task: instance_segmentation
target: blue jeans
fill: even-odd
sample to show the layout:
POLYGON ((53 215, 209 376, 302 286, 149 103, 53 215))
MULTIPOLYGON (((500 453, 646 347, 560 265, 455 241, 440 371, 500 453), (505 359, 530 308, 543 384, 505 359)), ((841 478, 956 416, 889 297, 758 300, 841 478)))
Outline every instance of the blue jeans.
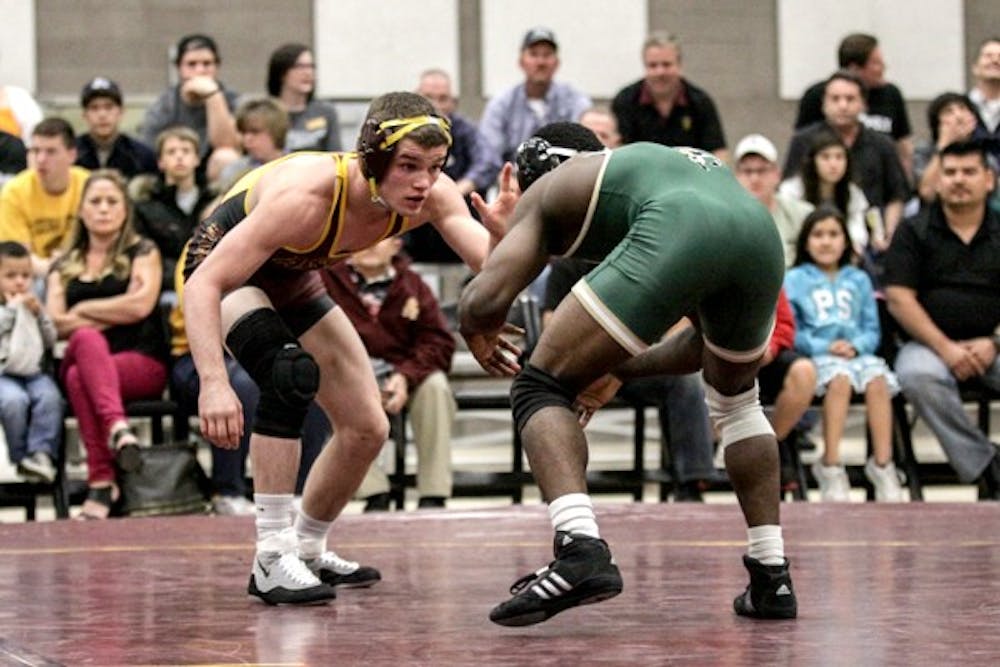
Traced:
POLYGON ((0 375, 0 420, 6 437, 11 462, 16 464, 25 457, 36 452, 43 452, 56 461, 63 421, 63 405, 60 391, 53 377, 42 372, 28 377, 0 375))
MULTIPOLYGON (((250 421, 255 413, 259 397, 259 391, 254 381, 236 360, 226 354, 225 361, 230 382, 241 403, 246 424, 238 449, 227 449, 211 446, 212 464, 211 478, 214 493, 225 496, 241 496, 246 494, 245 465, 249 450, 249 441, 252 430, 250 421)), ((301 494, 305 479, 314 461, 331 435, 331 427, 322 409, 313 401, 306 415, 302 436, 302 451, 295 493, 301 494)), ((179 403, 193 414, 197 414, 197 405, 200 383, 191 355, 187 354, 174 360, 172 368, 172 388, 179 403)))
MULTIPOLYGON (((960 480, 966 484, 977 480, 997 453, 997 449, 965 412, 961 403, 957 379, 939 356, 926 346, 915 342, 908 342, 900 349, 895 362, 895 370, 906 398, 935 435, 960 480)), ((1000 356, 979 380, 994 390, 1000 390, 1000 356)))
POLYGON ((680 482, 714 479, 715 473, 713 458, 713 438, 703 391, 699 374, 665 375, 630 380, 618 391, 625 400, 641 400, 658 408, 661 431, 668 446, 676 478, 680 482))

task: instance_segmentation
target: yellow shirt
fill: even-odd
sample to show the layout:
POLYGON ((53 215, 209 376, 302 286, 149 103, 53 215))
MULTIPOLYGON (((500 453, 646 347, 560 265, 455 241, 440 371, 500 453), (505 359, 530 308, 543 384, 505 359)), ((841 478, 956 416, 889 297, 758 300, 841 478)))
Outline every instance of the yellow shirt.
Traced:
POLYGON ((181 252, 181 256, 176 265, 174 278, 177 301, 169 315, 169 321, 171 332, 170 346, 171 350, 171 356, 175 359, 187 354, 190 350, 185 328, 183 310, 184 267, 186 262, 187 252, 181 252))
POLYGON ((34 254, 42 258, 48 258, 62 243, 77 213, 83 190, 83 186, 90 172, 82 167, 71 166, 69 184, 63 193, 52 195, 45 191, 35 170, 30 168, 22 172, 8 182, 0 193, 0 239, 18 241, 24 244, 34 254))

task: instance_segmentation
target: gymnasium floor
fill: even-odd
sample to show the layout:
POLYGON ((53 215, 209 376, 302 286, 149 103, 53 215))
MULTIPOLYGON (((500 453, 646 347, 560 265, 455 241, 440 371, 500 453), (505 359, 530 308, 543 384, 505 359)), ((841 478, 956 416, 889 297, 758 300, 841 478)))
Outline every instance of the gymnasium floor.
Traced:
MULTIPOLYGON (((304 608, 270 608, 245 595, 252 554, 252 518, 202 517, 123 519, 106 522, 52 521, 51 505, 42 499, 37 523, 25 523, 22 509, 0 509, 0 665, 488 665, 917 665, 1000 664, 1000 503, 978 503, 972 486, 926 487, 924 503, 881 505, 864 502, 864 490, 855 488, 850 505, 786 502, 782 507, 787 549, 800 604, 800 618, 786 622, 759 622, 733 616, 730 601, 747 583, 740 559, 746 536, 732 493, 709 493, 702 505, 655 502, 657 489, 649 484, 642 504, 622 495, 595 495, 601 525, 625 577, 624 594, 601 604, 570 610, 543 624, 518 630, 490 624, 486 616, 516 579, 549 562, 552 536, 536 490, 527 488, 524 506, 512 506, 509 498, 454 498, 447 510, 415 511, 412 492, 405 512, 361 514, 361 502, 353 502, 335 526, 331 544, 344 556, 380 567, 385 580, 371 590, 346 590, 330 605, 304 608)), ((509 413, 462 412, 453 447, 455 468, 495 471, 509 465, 509 413)), ((631 419, 628 410, 600 412, 588 429, 592 445, 592 468, 624 466, 630 457, 631 419)), ((851 415, 843 450, 847 464, 864 461, 859 416, 851 415)), ((659 457, 655 415, 647 419, 647 466, 654 466, 659 457)), ((920 460, 941 460, 936 443, 918 430, 916 445, 920 460)))
POLYGON ((599 519, 625 578, 625 592, 610 601, 570 610, 537 627, 505 628, 491 624, 486 615, 514 580, 548 562, 551 546, 547 517, 541 505, 469 510, 432 510, 342 517, 332 538, 341 555, 379 566, 385 580, 370 590, 345 590, 329 606, 271 608, 244 594, 252 555, 253 521, 249 518, 195 517, 0 525, 0 664, 7 665, 492 665, 883 665, 998 664, 1000 653, 1000 507, 993 503, 851 504, 785 503, 783 517, 800 609, 798 620, 762 622, 734 616, 730 600, 747 582, 740 561, 744 535, 739 513, 733 504, 600 504, 599 519))

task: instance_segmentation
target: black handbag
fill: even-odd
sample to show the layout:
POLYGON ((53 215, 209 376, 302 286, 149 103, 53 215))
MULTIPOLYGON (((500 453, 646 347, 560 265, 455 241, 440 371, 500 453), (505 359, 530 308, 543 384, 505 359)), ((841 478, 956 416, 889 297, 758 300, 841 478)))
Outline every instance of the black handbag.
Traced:
POLYGON ((122 493, 122 509, 124 514, 130 516, 147 516, 193 514, 203 514, 208 512, 208 479, 196 457, 195 446, 185 442, 159 444, 138 448, 141 464, 136 471, 119 471, 119 481, 122 493))

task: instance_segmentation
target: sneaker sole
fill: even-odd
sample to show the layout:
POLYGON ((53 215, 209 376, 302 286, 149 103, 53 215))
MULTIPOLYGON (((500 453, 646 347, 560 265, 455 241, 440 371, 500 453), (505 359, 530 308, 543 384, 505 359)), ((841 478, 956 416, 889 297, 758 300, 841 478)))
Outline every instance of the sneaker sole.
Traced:
POLYGON ((267 604, 273 606, 283 604, 306 605, 316 605, 325 604, 335 599, 336 594, 332 586, 325 585, 299 591, 292 591, 281 588, 276 588, 266 592, 262 591, 256 586, 255 577, 251 575, 248 586, 248 594, 258 598, 267 604))
POLYGON ((518 627, 536 624, 544 621, 567 609, 583 605, 594 604, 615 597, 621 593, 623 588, 621 580, 614 581, 600 580, 585 588, 592 589, 599 589, 592 593, 581 591, 580 595, 575 597, 566 597, 550 602, 542 601, 548 607, 524 613, 508 616, 501 616, 502 608, 506 602, 495 608, 490 615, 490 620, 499 625, 510 627, 518 627))
POLYGON ((334 587, 346 589, 351 588, 368 588, 381 581, 381 574, 373 570, 372 574, 367 579, 355 580, 349 579, 354 575, 341 575, 322 571, 315 573, 320 579, 324 583, 334 587))

